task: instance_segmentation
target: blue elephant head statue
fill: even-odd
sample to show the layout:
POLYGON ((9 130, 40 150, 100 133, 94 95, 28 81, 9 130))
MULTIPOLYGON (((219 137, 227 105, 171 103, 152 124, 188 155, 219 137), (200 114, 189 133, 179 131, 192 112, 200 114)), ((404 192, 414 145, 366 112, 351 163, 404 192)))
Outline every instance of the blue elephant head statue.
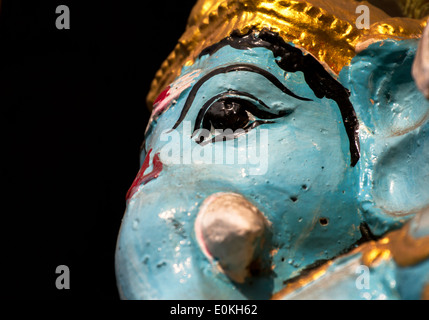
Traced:
POLYGON ((333 8, 337 1, 231 1, 205 1, 197 3, 191 15, 186 32, 156 77, 149 97, 152 113, 141 155, 141 168, 127 196, 127 208, 122 224, 116 252, 116 274, 121 297, 129 299, 267 299, 310 270, 347 253, 368 241, 375 241, 392 231, 399 229, 429 204, 429 122, 429 103, 418 88, 411 72, 424 22, 420 20, 391 18, 375 6, 369 6, 373 23, 368 30, 358 30, 353 22, 358 1, 342 1, 343 7, 333 8))

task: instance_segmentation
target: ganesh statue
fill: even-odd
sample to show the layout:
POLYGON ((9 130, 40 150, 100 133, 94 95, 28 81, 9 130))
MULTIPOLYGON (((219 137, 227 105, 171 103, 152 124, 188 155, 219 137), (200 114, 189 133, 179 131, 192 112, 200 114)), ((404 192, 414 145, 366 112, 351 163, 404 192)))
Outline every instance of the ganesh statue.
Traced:
POLYGON ((191 12, 185 33, 155 76, 147 100, 151 115, 141 152, 141 168, 126 197, 127 207, 118 237, 115 261, 117 284, 122 299, 423 299, 429 297, 429 30, 425 30, 429 4, 425 1, 284 0, 199 0, 191 12), (365 10, 369 20, 366 27, 359 23, 365 10))

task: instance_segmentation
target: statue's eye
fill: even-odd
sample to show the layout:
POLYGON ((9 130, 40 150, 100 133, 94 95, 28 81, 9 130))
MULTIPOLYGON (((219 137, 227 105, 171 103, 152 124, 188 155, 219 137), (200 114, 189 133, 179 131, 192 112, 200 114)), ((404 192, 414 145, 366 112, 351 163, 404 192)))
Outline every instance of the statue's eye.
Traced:
POLYGON ((207 111, 204 116, 203 123, 203 128, 209 130, 213 127, 214 129, 223 130, 231 129, 232 131, 236 131, 238 129, 243 129, 249 124, 251 116, 247 110, 246 112, 246 107, 248 108, 251 102, 242 99, 232 98, 227 98, 225 99, 221 99, 213 103, 207 111))
POLYGON ((268 120, 279 118, 292 112, 286 111, 276 114, 266 111, 270 108, 260 100, 250 94, 239 92, 228 91, 226 94, 222 94, 214 97, 205 103, 198 114, 195 125, 193 136, 197 135, 196 142, 202 144, 219 141, 234 139, 243 134, 244 134, 260 125, 274 122, 268 120), (234 96, 229 95, 234 94, 234 96))

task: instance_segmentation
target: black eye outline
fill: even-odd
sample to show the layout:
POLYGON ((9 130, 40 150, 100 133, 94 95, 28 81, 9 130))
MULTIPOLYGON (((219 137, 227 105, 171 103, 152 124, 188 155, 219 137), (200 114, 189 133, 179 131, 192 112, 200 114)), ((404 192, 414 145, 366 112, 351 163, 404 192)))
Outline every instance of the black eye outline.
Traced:
POLYGON ((251 130, 261 125, 273 123, 275 122, 270 120, 279 118, 290 115, 295 110, 283 110, 276 114, 263 110, 256 106, 255 102, 266 109, 270 109, 264 102, 251 94, 245 92, 234 90, 228 90, 228 91, 217 95, 209 99, 202 107, 199 112, 195 121, 194 129, 191 138, 198 136, 197 140, 194 141, 202 146, 211 143, 235 139, 242 135, 246 134, 251 130), (229 99, 235 102, 246 101, 244 110, 254 118, 256 117, 262 120, 254 120, 246 125, 243 129, 244 130, 237 133, 225 135, 226 134, 220 134, 210 139, 205 137, 196 134, 202 129, 208 129, 203 126, 208 124, 205 121, 204 116, 213 104, 215 102, 221 100, 225 100, 229 99))

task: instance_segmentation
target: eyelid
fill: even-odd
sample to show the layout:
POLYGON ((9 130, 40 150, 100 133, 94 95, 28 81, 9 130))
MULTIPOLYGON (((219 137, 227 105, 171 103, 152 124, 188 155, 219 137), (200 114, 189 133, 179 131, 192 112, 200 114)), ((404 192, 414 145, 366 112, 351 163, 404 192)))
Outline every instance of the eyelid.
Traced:
POLYGON ((245 96, 254 100, 261 104, 264 108, 270 109, 266 104, 254 96, 248 93, 238 91, 234 90, 228 90, 227 92, 221 93, 215 96, 210 99, 203 105, 198 114, 196 120, 194 129, 194 133, 198 128, 197 127, 201 122, 206 112, 215 101, 219 99, 234 95, 237 96, 245 96))
POLYGON ((242 135, 246 134, 251 130, 263 124, 272 123, 272 121, 255 121, 238 134, 234 134, 232 138, 223 134, 218 135, 211 138, 212 139, 205 140, 201 142, 197 142, 200 146, 204 146, 208 144, 209 143, 213 143, 219 141, 229 140, 234 139, 242 135))

